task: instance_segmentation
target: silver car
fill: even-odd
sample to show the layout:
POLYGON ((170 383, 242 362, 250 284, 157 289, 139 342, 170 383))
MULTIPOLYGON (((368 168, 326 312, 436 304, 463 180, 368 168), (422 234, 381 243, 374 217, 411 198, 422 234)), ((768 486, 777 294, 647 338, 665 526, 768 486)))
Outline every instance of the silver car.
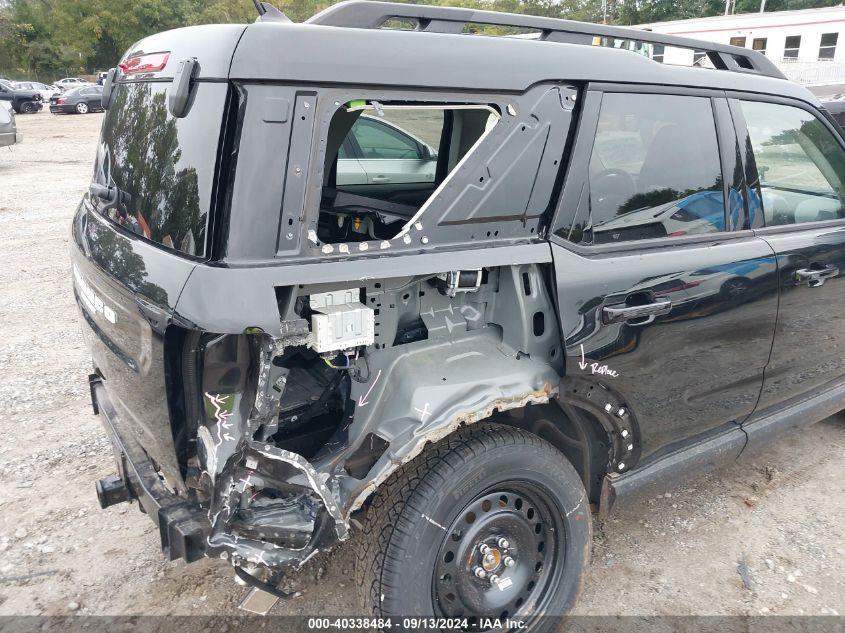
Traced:
POLYGON ((22 135, 17 132, 15 115, 10 102, 6 101, 0 101, 0 148, 22 142, 22 135))
POLYGON ((402 184, 434 182, 437 163, 437 153, 428 144, 389 121, 362 114, 354 125, 338 152, 336 185, 373 185, 393 183, 402 184))

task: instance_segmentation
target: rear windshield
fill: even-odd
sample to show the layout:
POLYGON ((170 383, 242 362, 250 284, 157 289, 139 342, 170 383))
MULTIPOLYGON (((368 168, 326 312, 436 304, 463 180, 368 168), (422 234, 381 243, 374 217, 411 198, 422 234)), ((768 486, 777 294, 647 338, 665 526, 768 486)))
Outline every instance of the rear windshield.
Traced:
POLYGON ((191 108, 186 118, 174 119, 167 110, 167 90, 169 82, 120 84, 105 118, 95 166, 94 181, 118 189, 117 203, 109 204, 96 197, 91 201, 100 212, 121 227, 169 249, 196 257, 203 257, 217 151, 227 91, 227 85, 216 83, 197 83, 191 108))

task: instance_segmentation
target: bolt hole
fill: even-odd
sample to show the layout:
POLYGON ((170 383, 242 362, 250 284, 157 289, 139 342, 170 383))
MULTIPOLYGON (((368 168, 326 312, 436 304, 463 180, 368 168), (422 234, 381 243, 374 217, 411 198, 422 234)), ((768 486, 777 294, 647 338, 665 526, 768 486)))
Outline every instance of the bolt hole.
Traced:
POLYGON ((535 534, 540 534, 542 530, 542 524, 540 523, 536 523, 534 528, 535 534))
POLYGON ((378 289, 381 288, 381 283, 378 282, 374 284, 374 287, 378 289))
POLYGON ((538 561, 535 565, 535 572, 539 573, 540 572, 541 572, 543 567, 543 563, 540 561, 538 561))
POLYGON ((503 620, 507 619, 509 615, 509 613, 506 609, 506 611, 503 611, 500 615, 500 619, 503 620))
POLYGON ((485 512, 489 512, 492 508, 492 502, 489 500, 484 500, 481 506, 482 508, 485 512))
POLYGON ((506 495, 502 495, 501 497, 500 495, 499 501, 500 507, 506 507, 508 504, 509 499, 506 495))
POLYGON ((449 592, 446 596, 447 601, 452 602, 454 602, 455 598, 456 598, 454 594, 450 593, 449 592))
POLYGON ((459 539, 461 539, 463 535, 462 530, 457 530, 451 534, 451 539, 456 542, 461 540, 459 539))
POLYGON ((534 581, 532 581, 527 585, 527 589, 529 592, 532 591, 536 584, 534 581))
POLYGON ((403 295, 403 300, 407 301, 410 297, 410 294, 407 293, 403 295))
POLYGON ((447 573, 442 576, 441 577, 441 581, 444 582, 451 582, 452 578, 451 575, 447 573))
POLYGON ((534 515, 534 511, 533 508, 529 508, 527 511, 526 515, 528 519, 532 519, 534 515))
POLYGON ((519 598, 515 604, 515 605, 517 609, 521 607, 524 603, 524 599, 523 598, 519 598))
POLYGON ((537 550, 542 553, 544 550, 544 542, 540 541, 542 542, 538 543, 537 550))
POLYGON ((464 518, 467 523, 472 524, 476 519, 476 514, 472 512, 468 512, 465 516, 464 518))
POLYGON ((479 181, 481 184, 484 180, 484 177, 482 176, 480 178, 479 176, 479 181))
POLYGON ((445 554, 444 558, 444 562, 447 563, 451 563, 454 559, 454 554, 451 550, 445 554))
POLYGON ((520 498, 518 498, 515 503, 515 508, 520 511, 523 506, 523 500, 520 498))

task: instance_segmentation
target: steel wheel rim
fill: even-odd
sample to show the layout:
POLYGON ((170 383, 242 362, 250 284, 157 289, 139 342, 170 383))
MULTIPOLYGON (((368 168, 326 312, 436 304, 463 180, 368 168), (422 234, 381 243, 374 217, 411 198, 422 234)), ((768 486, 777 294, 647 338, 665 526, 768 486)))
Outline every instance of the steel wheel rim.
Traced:
POLYGON ((482 618, 498 618, 517 617, 527 622, 532 615, 543 613, 550 598, 564 561, 565 526, 559 521, 548 493, 533 483, 509 481, 494 486, 481 493, 459 513, 448 528, 438 551, 432 583, 432 596, 435 612, 438 616, 468 618, 471 624, 482 618), (483 545, 489 550, 484 554, 483 545))
POLYGON ((80 114, 84 114, 87 113, 88 109, 87 104, 81 103, 79 104, 78 104, 76 109, 80 114))

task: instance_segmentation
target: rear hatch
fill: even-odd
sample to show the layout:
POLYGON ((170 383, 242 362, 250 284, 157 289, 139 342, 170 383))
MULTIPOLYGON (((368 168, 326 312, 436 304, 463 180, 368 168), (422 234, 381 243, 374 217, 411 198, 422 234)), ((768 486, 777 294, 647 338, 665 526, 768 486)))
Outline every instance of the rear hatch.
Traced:
POLYGON ((182 28, 147 38, 133 46, 121 62, 129 71, 118 81, 101 130, 91 191, 85 195, 74 217, 72 259, 74 291, 81 314, 82 327, 97 371, 117 412, 160 469, 171 489, 185 490, 172 430, 179 425, 177 404, 182 394, 177 376, 168 376, 179 353, 170 344, 175 304, 195 264, 208 257, 208 238, 214 213, 223 134, 231 104, 228 68, 243 25, 182 28), (198 60, 189 111, 183 118, 175 118, 168 112, 167 99, 175 69, 188 57, 198 60))

